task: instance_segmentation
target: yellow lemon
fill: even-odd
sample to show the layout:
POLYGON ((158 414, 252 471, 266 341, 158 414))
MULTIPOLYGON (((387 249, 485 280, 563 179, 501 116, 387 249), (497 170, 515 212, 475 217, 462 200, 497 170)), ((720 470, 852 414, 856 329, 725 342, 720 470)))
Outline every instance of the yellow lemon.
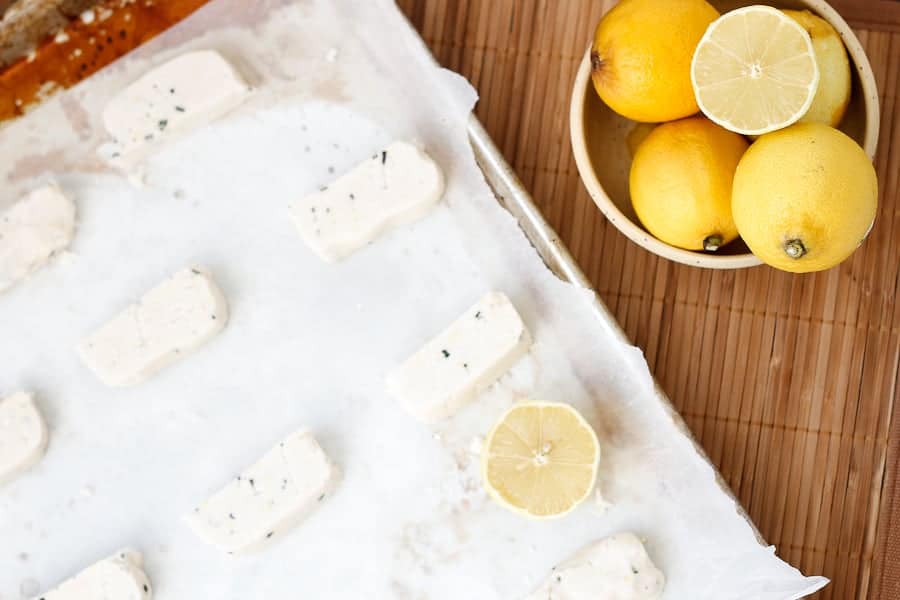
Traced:
POLYGON ((798 23, 779 10, 766 6, 749 6, 726 13, 711 24, 696 48, 691 65, 691 77, 697 101, 703 113, 719 125, 741 134, 758 135, 785 127, 797 121, 809 110, 817 90, 820 76, 810 36, 798 23))
POLYGON ((807 11, 784 10, 783 12, 797 22, 810 35, 820 76, 818 89, 807 113, 801 118, 799 122, 819 122, 836 127, 842 119, 850 100, 851 88, 851 72, 846 50, 839 34, 827 21, 807 11))
POLYGON ((829 126, 817 123, 804 123, 762 136, 745 153, 736 170, 733 191, 733 215, 741 235, 754 254, 773 267, 792 272, 807 272, 827 269, 843 261, 863 242, 873 224, 877 207, 877 180, 874 168, 864 151, 848 136, 829 126))
POLYGON ((559 517, 571 511, 591 494, 595 484, 600 452, 598 440, 593 430, 581 415, 570 405, 558 403, 526 402, 514 406, 504 414, 487 437, 482 450, 482 475, 488 493, 502 505, 520 514, 536 518, 559 517))
POLYGON ((699 111, 691 85, 690 64, 695 47, 709 25, 720 15, 706 0, 623 0, 604 16, 597 27, 591 52, 592 78, 595 89, 604 102, 616 112, 635 121, 648 122, 663 122, 692 115, 699 111))
POLYGON ((739 236, 731 212, 731 193, 734 171, 748 144, 742 136, 726 130, 703 117, 693 117, 657 126, 638 147, 632 163, 629 180, 632 204, 641 222, 654 236, 667 243, 684 249, 714 251, 739 236))

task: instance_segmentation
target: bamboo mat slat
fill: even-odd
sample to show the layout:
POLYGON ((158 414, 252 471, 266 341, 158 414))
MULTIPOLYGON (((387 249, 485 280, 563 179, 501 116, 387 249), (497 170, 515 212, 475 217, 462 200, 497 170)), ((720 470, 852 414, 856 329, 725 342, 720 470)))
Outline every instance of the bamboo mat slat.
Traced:
POLYGON ((848 23, 859 29, 872 30, 879 30, 896 32, 900 31, 900 3, 896 0, 831 0, 830 4, 839 11, 848 23))
POLYGON ((480 92, 479 117, 632 340, 643 349, 653 372, 766 538, 784 558, 809 573, 822 573, 834 582, 816 597, 824 599, 900 598, 900 414, 894 413, 900 357, 900 197, 900 119, 897 95, 900 70, 900 2, 893 0, 838 0, 833 3, 856 29, 876 73, 882 104, 882 130, 876 165, 882 192, 878 220, 866 244, 842 267, 818 274, 794 276, 763 267, 733 272, 713 272, 677 265, 647 253, 618 233, 600 214, 581 185, 568 142, 568 102, 575 71, 597 21, 614 0, 398 0, 442 64, 465 75, 480 92))

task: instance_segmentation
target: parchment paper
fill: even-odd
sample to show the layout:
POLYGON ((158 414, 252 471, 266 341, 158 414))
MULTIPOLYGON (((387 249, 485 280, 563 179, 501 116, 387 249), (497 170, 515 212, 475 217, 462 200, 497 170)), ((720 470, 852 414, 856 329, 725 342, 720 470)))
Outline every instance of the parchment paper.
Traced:
POLYGON ((533 589, 556 564, 588 542, 624 529, 639 533, 668 580, 665 599, 766 600, 797 598, 824 585, 824 578, 805 578, 764 547, 656 395, 641 351, 618 342, 591 310, 589 293, 560 282, 545 268, 511 216, 497 204, 474 161, 464 128, 477 96, 461 77, 434 67, 415 35, 389 0, 215 0, 171 31, 0 131, 1 205, 52 175, 74 197, 80 214, 72 251, 0 298, 0 393, 33 389, 52 429, 47 457, 31 472, 0 490, 0 599, 8 600, 39 592, 125 545, 141 550, 158 599, 341 598, 516 599, 533 589), (506 407, 520 397, 571 402, 587 416, 603 444, 599 492, 610 505, 590 502, 562 520, 527 521, 493 504, 481 489, 477 455, 480 439, 506 407), (424 220, 396 231, 335 266, 322 263, 302 242, 288 218, 287 203, 315 189, 398 137, 420 142, 445 169, 449 185, 442 205, 424 220), (290 431, 309 426, 345 474, 336 494, 301 526, 259 555, 232 559, 194 537, 181 517, 290 431), (143 72, 189 48, 216 48, 238 65, 256 87, 252 98, 228 118, 160 148, 132 180, 103 166, 96 151, 106 141, 98 115, 111 95, 143 72), (468 409, 433 429, 413 421, 384 391, 384 375, 489 289, 504 290, 519 308, 536 340, 532 353, 468 409), (192 262, 208 265, 228 297, 232 317, 226 330, 199 351, 137 388, 106 389, 78 362, 74 343, 165 277, 192 262))

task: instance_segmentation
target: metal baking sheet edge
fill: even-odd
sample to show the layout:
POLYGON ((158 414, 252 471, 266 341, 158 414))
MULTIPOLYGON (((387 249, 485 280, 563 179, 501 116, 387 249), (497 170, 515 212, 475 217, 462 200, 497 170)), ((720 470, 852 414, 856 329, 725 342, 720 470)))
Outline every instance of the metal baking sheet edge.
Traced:
MULTIPOLYGON (((632 344, 614 316, 599 297, 588 279, 564 243, 548 223, 534 202, 531 196, 497 147, 484 127, 473 112, 467 127, 469 139, 477 162, 487 181, 501 205, 512 214, 533 246, 549 269, 560 279, 590 292, 594 311, 601 322, 616 339, 627 344, 632 344)), ((768 546, 761 533, 717 468, 712 462, 653 375, 656 397, 667 411, 678 429, 684 433, 704 461, 712 468, 719 486, 726 495, 733 500, 737 512, 749 525, 760 545, 768 546)), ((433 53, 407 16, 401 12, 408 27, 426 55, 440 66, 433 53)))
MULTIPOLYGON (((547 222, 520 180, 502 155, 477 117, 473 114, 468 125, 468 135, 478 164, 501 205, 514 216, 527 237, 548 268, 561 279, 591 292, 593 309, 599 319, 614 337, 626 344, 632 344, 613 315, 598 296, 587 278, 563 242, 547 222)), ((714 470, 719 487, 734 501, 739 515, 747 521, 761 545, 768 546, 761 534, 729 486, 691 432, 687 425, 654 377, 655 394, 676 425, 689 439, 699 454, 714 470)))

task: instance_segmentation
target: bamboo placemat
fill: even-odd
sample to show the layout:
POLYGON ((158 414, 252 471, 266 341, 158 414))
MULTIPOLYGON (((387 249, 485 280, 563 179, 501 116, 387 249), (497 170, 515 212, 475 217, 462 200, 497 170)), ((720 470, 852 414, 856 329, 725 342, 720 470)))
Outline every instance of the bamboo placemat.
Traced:
POLYGON ((890 0, 847 0, 835 3, 856 29, 873 65, 881 92, 883 125, 877 162, 882 199, 875 227, 864 246, 845 265, 822 274, 798 276, 763 268, 718 273, 682 266, 653 256, 619 234, 601 215, 580 183, 569 144, 567 112, 572 82, 595 25, 613 0, 398 0, 442 64, 465 75, 480 92, 479 117, 633 341, 644 350, 650 367, 766 538, 784 558, 809 573, 823 573, 834 581, 819 597, 840 600, 855 598, 900 598, 900 506, 894 511, 886 498, 900 499, 898 468, 900 418, 894 418, 893 447, 887 448, 900 358, 900 305, 895 301, 900 285, 900 117, 897 94, 900 69, 900 3, 890 0))
MULTIPOLYGON (((482 95, 476 112, 633 341, 644 350, 650 367, 766 538, 784 558, 809 573, 825 574, 834 581, 818 597, 824 599, 900 598, 900 411, 893 414, 900 363, 900 193, 900 3, 895 0, 831 0, 857 31, 871 61, 882 97, 882 128, 876 165, 882 192, 878 218, 866 244, 839 268, 817 275, 790 275, 762 267, 742 271, 714 272, 681 266, 653 256, 631 243, 604 219, 580 184, 568 140, 568 100, 576 69, 597 21, 615 0, 398 0, 442 63, 468 77, 482 95)), ((101 0, 102 6, 125 6, 132 16, 114 15, 111 21, 86 25, 77 21, 69 29, 70 43, 46 45, 29 64, 23 61, 0 73, 0 120, 20 113, 48 79, 70 86, 186 15, 207 0, 173 0, 137 3, 101 0)))

